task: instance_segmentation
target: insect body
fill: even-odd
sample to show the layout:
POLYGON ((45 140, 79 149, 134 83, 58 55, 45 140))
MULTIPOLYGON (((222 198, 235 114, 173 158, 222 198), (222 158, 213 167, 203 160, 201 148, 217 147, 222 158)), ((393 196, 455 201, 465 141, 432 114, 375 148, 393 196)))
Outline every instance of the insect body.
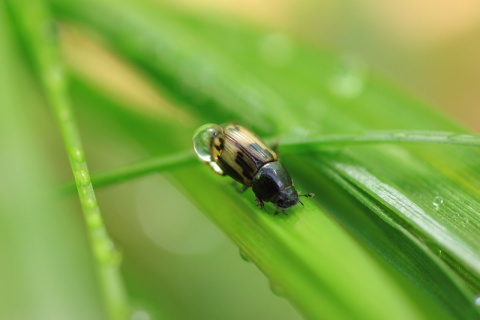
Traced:
MULTIPOLYGON (((194 148, 200 160, 208 164, 216 173, 229 176, 242 184, 245 190, 251 186, 256 196, 256 200, 259 206, 264 207, 264 202, 272 202, 278 208, 285 210, 298 203, 300 194, 294 188, 292 179, 287 171, 278 160, 277 154, 266 146, 256 135, 243 127, 235 124, 218 125, 214 124, 206 124, 197 130, 193 139, 194 148)), ((314 194, 306 194, 308 198, 314 194)))

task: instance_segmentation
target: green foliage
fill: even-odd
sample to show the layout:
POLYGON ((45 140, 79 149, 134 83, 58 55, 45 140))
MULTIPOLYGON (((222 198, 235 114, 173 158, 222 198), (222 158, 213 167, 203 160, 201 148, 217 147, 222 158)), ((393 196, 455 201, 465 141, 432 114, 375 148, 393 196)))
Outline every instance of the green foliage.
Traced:
POLYGON ((30 4, 25 1, 15 1, 10 3, 11 14, 17 22, 16 27, 24 40, 27 48, 31 53, 34 66, 47 101, 58 124, 68 156, 76 183, 79 197, 85 219, 87 223, 93 253, 96 260, 97 275, 106 305, 107 312, 111 318, 119 319, 127 317, 128 304, 125 299, 118 268, 120 256, 115 250, 114 246, 107 234, 96 198, 93 190, 80 136, 67 93, 66 78, 61 61, 58 55, 58 49, 51 18, 45 6, 40 1, 30 4))
MULTIPOLYGON (((72 1, 50 0, 51 9, 64 28, 75 26, 90 37, 106 46, 128 66, 137 71, 148 86, 166 95, 181 113, 147 113, 133 104, 116 98, 123 92, 107 93, 104 86, 81 74, 72 66, 71 95, 89 142, 107 150, 94 136, 110 136, 119 141, 127 136, 153 157, 116 170, 107 170, 99 176, 98 185, 114 183, 157 169, 167 171, 169 180, 212 220, 270 280, 274 292, 288 299, 307 318, 424 319, 453 318, 477 319, 480 314, 474 298, 480 290, 480 197, 479 138, 474 136, 445 133, 464 131, 461 127, 393 88, 366 69, 364 62, 352 57, 341 58, 293 41, 288 37, 207 16, 194 17, 160 5, 144 1, 72 1), (280 156, 301 191, 315 193, 316 197, 282 215, 274 216, 257 210, 250 191, 241 196, 232 188, 225 188, 226 179, 215 175, 205 166, 195 165, 190 151, 192 134, 199 125, 209 122, 221 123, 238 121, 263 136, 280 138, 280 156)), ((72 167, 92 242, 97 271, 104 270, 98 279, 111 318, 123 318, 127 308, 117 263, 106 263, 97 249, 111 243, 103 228, 79 138, 56 51, 42 42, 42 31, 34 28, 46 18, 20 4, 11 7, 40 79, 41 89, 57 120, 72 167)), ((173 316, 167 305, 156 312, 173 316)), ((146 290, 136 298, 151 300, 146 290)), ((204 308, 211 309, 218 307, 213 304, 204 308)))

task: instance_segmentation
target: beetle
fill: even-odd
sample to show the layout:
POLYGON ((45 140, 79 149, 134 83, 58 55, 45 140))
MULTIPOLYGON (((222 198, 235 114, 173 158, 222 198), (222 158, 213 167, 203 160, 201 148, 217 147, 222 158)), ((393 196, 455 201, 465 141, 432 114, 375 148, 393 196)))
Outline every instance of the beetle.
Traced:
POLYGON ((279 209, 284 211, 298 203, 304 204, 300 201, 299 196, 314 197, 311 193, 300 195, 294 187, 291 176, 279 161, 276 152, 267 147, 264 142, 249 130, 237 124, 229 123, 223 125, 207 124, 199 128, 193 136, 193 147, 199 159, 209 165, 216 173, 229 176, 243 185, 242 192, 251 187, 256 197, 257 206, 264 208, 264 202, 272 202, 276 207, 275 215, 279 209))

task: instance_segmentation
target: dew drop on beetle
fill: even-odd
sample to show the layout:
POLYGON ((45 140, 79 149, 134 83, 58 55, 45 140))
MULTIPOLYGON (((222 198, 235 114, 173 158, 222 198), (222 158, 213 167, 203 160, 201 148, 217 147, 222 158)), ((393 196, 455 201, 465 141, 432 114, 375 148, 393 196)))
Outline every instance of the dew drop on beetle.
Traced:
POLYGON ((193 144, 194 150, 200 160, 207 164, 217 173, 221 175, 223 174, 223 170, 217 165, 216 160, 212 152, 213 144, 214 139, 223 133, 223 129, 218 125, 209 123, 202 126, 195 132, 193 139, 193 144))

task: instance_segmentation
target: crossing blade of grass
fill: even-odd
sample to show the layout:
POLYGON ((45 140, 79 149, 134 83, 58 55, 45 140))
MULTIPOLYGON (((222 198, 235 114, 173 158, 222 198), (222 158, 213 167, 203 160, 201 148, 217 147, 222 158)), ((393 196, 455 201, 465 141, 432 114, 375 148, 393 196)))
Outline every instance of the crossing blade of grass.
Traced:
MULTIPOLYGON (((138 161, 110 171, 98 174, 92 177, 92 182, 96 188, 121 182, 122 181, 126 181, 149 174, 164 171, 174 170, 175 169, 184 167, 188 165, 198 164, 197 158, 191 150, 172 155, 166 156, 161 156, 138 161)), ((72 192, 74 188, 73 183, 69 183, 61 188, 60 192, 64 194, 72 192)))
MULTIPOLYGON (((327 135, 316 137, 301 138, 289 137, 282 137, 281 142, 283 154, 320 151, 324 148, 368 144, 395 143, 430 143, 460 145, 480 147, 480 136, 475 135, 457 134, 449 132, 418 132, 402 131, 388 132, 381 131, 377 132, 368 132, 362 135, 327 135)), ((100 173, 92 177, 93 184, 97 187, 108 185, 135 178, 152 173, 170 170, 187 165, 190 165, 198 162, 193 152, 191 150, 167 156, 162 156, 141 160, 107 172, 100 173)), ((70 183, 62 187, 61 192, 67 193, 74 191, 74 184, 70 183)), ((267 138, 266 143, 270 144, 267 138)))
MULTIPOLYGON (((320 218, 325 214, 340 221, 346 221, 342 203, 331 205, 326 212, 311 204, 303 211, 295 211, 295 216, 274 222, 265 216, 257 216, 251 200, 237 201, 231 192, 218 187, 216 180, 201 172, 174 175, 182 188, 225 230, 272 280, 285 288, 287 296, 308 316, 361 317, 367 312, 371 316, 436 318, 443 310, 453 317, 475 318, 479 316, 473 300, 479 290, 480 184, 479 151, 475 148, 452 146, 428 145, 416 146, 395 144, 335 148, 335 153, 328 155, 304 154, 299 161, 290 162, 288 155, 284 158, 293 176, 299 175, 308 167, 329 169, 324 175, 344 188, 335 189, 353 196, 358 210, 366 206, 371 209, 373 222, 348 227, 360 239, 370 239, 362 245, 379 256, 363 255, 335 225, 320 218), (398 238, 410 243, 411 250, 404 255, 394 243, 380 250, 374 243, 385 239, 390 228, 398 231, 398 238), (384 264, 393 255, 404 256, 395 262, 403 277, 384 264), (312 292, 318 293, 318 301, 329 301, 321 311, 309 297, 312 292), (362 279, 370 284, 371 291, 355 291, 362 279), (414 268, 408 271, 409 259, 416 259, 423 274, 414 268), (388 302, 364 298, 369 294, 380 297, 384 292, 388 302), (375 238, 366 237, 375 225, 386 233, 375 232, 375 238), (445 292, 453 288, 455 299, 445 299, 445 292), (429 277, 426 266, 436 265, 436 272, 429 277), (363 275, 355 274, 359 265, 364 266, 363 275), (282 255, 291 257, 291 265, 282 259, 282 255), (406 314, 397 314, 396 302, 406 314), (318 292, 301 275, 311 279, 318 292), (336 252, 332 238, 340 244, 336 252), (430 297, 436 297, 432 309, 430 297), (462 301, 461 308, 452 301, 462 301), (357 302, 359 293, 365 300, 357 302), (326 259, 311 258, 317 255, 326 259), (344 258, 334 259, 335 254, 344 258), (348 253, 342 256, 340 249, 348 253)), ((344 65, 343 60, 309 47, 293 43, 289 62, 280 68, 267 63, 258 50, 259 43, 269 34, 246 27, 199 17, 190 17, 149 2, 123 1, 121 6, 109 1, 98 2, 88 1, 53 1, 58 15, 97 32, 111 47, 155 79, 158 86, 203 122, 223 123, 234 120, 244 123, 262 135, 352 134, 369 130, 428 130, 462 132, 462 127, 394 89, 376 76, 353 64, 344 65), (358 85, 349 91, 341 83, 353 77, 358 85), (96 12, 110 12, 106 18, 96 12)), ((150 152, 165 152, 165 148, 190 147, 190 139, 181 131, 161 146, 148 146, 150 152)), ((310 174, 295 182, 300 188, 320 194, 324 185, 318 175, 310 174)), ((470 138, 457 136, 449 139, 467 142, 470 138)))
POLYGON ((60 129, 76 183, 78 192, 90 238, 92 249, 96 262, 96 269, 108 313, 111 319, 126 319, 128 312, 128 304, 119 270, 120 255, 115 249, 112 241, 107 234, 91 183, 79 132, 76 125, 76 121, 69 100, 67 89, 67 78, 57 51, 58 49, 53 21, 49 16, 46 5, 40 1, 33 3, 26 1, 10 1, 9 4, 13 17, 30 53, 47 100, 60 129))

